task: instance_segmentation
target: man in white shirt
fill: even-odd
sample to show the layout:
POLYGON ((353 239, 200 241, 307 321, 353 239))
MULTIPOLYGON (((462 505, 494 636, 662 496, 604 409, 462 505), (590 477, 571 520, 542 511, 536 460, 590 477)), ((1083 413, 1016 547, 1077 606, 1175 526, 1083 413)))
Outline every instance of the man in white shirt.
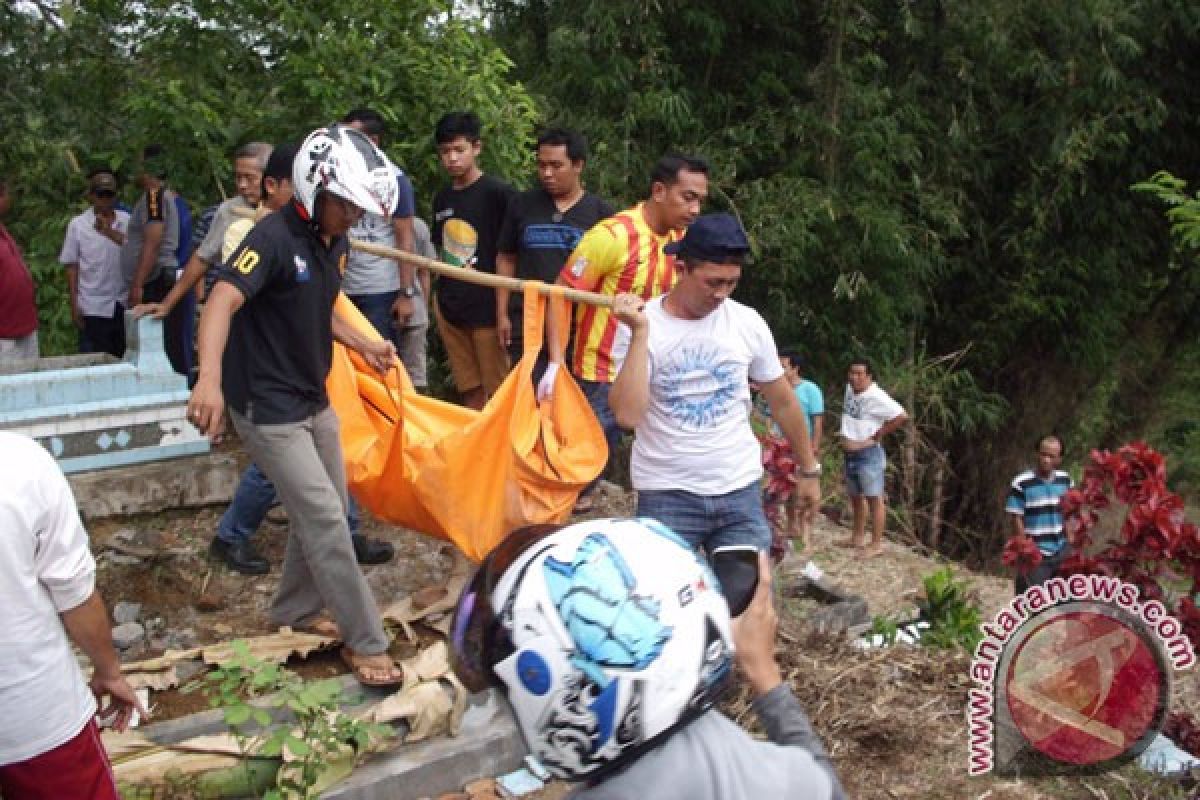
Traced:
POLYGON ((884 479, 886 467, 886 455, 881 443, 885 436, 904 425, 907 420, 905 409, 873 381, 870 364, 863 358, 850 363, 840 432, 845 453, 845 475, 848 495, 852 501, 854 526, 852 539, 842 544, 860 549, 865 557, 879 556, 883 551, 882 540, 886 522, 884 479), (865 528, 868 505, 872 516, 872 541, 865 549, 865 528))
POLYGON ((35 441, 17 434, 0 431, 0 705, 6 716, 0 730, 0 795, 16 800, 118 800, 117 789, 93 719, 99 699, 108 696, 112 702, 100 715, 116 714, 114 728, 124 731, 134 710, 145 713, 122 673, 111 639, 110 625, 104 602, 95 589, 95 564, 69 485, 54 459, 35 441), (85 683, 71 648, 71 641, 90 658, 94 675, 85 683))
POLYGON ((92 207, 70 220, 58 261, 66 268, 73 321, 79 330, 79 352, 84 353, 107 353, 121 359, 125 350, 124 307, 125 292, 120 257, 130 217, 129 213, 116 208, 117 182, 114 173, 107 168, 97 168, 88 173, 88 198, 92 207))
POLYGON ((764 513, 759 484, 762 475, 761 447, 750 426, 750 380, 758 383, 775 419, 798 456, 798 503, 817 505, 820 467, 814 457, 804 416, 782 368, 770 330, 758 312, 729 298, 742 274, 742 262, 751 248, 739 222, 729 213, 698 216, 682 239, 667 245, 663 251, 676 256, 680 275, 671 291, 648 302, 633 294, 617 295, 613 311, 623 324, 612 352, 620 367, 608 400, 620 426, 636 430, 631 459, 632 486, 638 491, 637 515, 657 519, 681 535, 690 546, 708 551, 727 545, 748 545, 768 550, 772 534, 764 513))

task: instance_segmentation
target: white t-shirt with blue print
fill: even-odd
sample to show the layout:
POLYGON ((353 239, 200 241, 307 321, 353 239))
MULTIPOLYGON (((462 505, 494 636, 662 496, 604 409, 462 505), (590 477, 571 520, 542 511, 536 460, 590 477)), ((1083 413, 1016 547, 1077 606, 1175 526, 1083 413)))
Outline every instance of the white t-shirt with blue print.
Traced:
MULTIPOLYGON (((638 490, 678 489, 702 495, 718 495, 742 488, 762 477, 761 447, 750 426, 751 399, 748 382, 770 383, 783 375, 773 338, 765 321, 755 310, 728 298, 714 311, 698 321, 675 318, 663 308, 663 296, 647 302, 645 310, 648 320, 649 407, 636 431, 631 460, 632 484, 638 490)), ((622 364, 631 338, 628 327, 620 325, 613 349, 615 362, 622 364)))

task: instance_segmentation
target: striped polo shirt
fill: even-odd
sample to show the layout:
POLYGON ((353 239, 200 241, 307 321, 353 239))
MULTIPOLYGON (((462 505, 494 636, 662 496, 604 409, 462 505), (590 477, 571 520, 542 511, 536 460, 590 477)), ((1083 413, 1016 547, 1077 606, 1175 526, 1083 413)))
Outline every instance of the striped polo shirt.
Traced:
MULTIPOLYGON (((670 291, 676 279, 675 258, 663 253, 661 248, 680 237, 680 232, 671 231, 664 236, 657 235, 645 221, 642 203, 597 224, 586 233, 567 261, 560 275, 563 281, 574 288, 613 296, 628 292, 647 300, 670 291)), ((586 380, 611 383, 617 375, 611 352, 619 323, 608 307, 581 306, 576 310, 575 341, 572 368, 575 375, 586 380)))
POLYGON ((1006 501, 1006 511, 1023 517, 1026 534, 1032 537, 1044 555, 1053 555, 1059 552, 1065 544, 1064 522, 1060 500, 1074 484, 1067 472, 1057 469, 1049 480, 1042 479, 1035 470, 1027 470, 1016 476, 1012 482, 1006 501))

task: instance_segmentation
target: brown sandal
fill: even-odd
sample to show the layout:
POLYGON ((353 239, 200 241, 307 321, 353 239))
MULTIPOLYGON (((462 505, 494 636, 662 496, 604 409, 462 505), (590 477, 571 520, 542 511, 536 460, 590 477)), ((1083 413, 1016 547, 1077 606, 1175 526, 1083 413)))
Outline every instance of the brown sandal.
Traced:
POLYGON ((342 659, 351 670, 356 680, 364 686, 379 687, 386 687, 399 685, 404 682, 404 674, 403 669, 396 665, 387 653, 369 655, 356 653, 350 646, 344 646, 340 651, 342 659))
POLYGON ((342 636, 337 623, 328 615, 321 613, 311 618, 306 622, 291 626, 293 631, 341 641, 342 636))

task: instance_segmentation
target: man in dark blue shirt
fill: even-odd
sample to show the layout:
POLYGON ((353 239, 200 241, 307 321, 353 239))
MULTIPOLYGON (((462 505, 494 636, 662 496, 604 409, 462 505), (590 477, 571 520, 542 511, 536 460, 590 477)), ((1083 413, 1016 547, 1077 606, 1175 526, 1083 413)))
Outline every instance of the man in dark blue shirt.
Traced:
MULTIPOLYGON (((508 207, 500 235, 496 265, 497 274, 553 284, 584 233, 598 222, 613 215, 615 211, 607 201, 583 189, 581 178, 587 156, 587 141, 580 133, 571 130, 552 127, 537 138, 536 153, 539 187, 522 193, 508 207)), ((515 364, 522 354, 522 297, 499 287, 496 291, 497 336, 515 364)))

